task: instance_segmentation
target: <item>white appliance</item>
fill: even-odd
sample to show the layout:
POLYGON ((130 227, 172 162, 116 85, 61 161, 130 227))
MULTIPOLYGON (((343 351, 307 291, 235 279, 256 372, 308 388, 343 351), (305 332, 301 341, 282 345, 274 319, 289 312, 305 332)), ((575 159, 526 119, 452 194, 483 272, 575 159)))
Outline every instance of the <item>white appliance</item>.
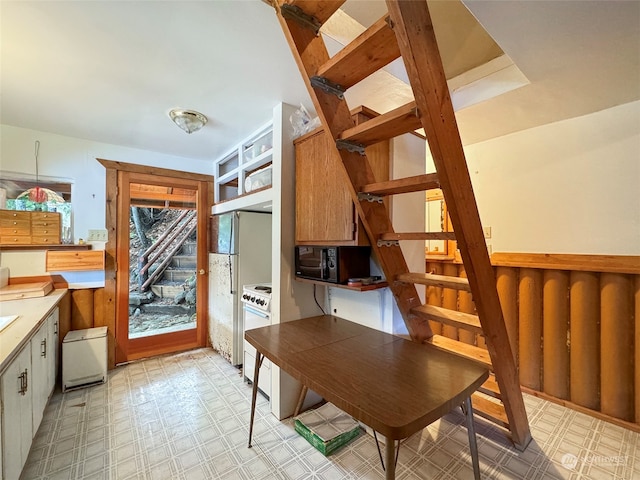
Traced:
POLYGON ((214 216, 212 227, 212 252, 209 257, 209 333, 212 347, 235 366, 243 363, 243 317, 240 291, 243 285, 271 281, 271 231, 271 213, 263 213, 238 211, 214 216))
POLYGON ((62 391, 78 388, 104 383, 107 377, 107 326, 71 331, 64 336, 62 347, 62 391))
MULTIPOLYGON (((244 305, 243 309, 244 315, 244 331, 271 325, 270 314, 271 295, 272 289, 270 283, 253 285, 244 285, 243 292, 241 300, 244 305)), ((243 374, 246 381, 253 383, 255 368, 256 349, 244 339, 244 345, 243 374)), ((258 386, 263 395, 269 398, 271 394, 271 385, 270 362, 265 358, 262 363, 258 382, 258 386)))

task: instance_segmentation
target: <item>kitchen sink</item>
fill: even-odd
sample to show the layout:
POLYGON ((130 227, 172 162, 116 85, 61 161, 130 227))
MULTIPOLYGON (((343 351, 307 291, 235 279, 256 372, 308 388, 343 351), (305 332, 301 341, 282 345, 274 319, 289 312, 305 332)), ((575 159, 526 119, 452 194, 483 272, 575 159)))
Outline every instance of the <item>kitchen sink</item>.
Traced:
POLYGON ((18 315, 9 315, 5 316, 0 316, 0 331, 1 331, 8 326, 15 320, 20 316, 18 315))

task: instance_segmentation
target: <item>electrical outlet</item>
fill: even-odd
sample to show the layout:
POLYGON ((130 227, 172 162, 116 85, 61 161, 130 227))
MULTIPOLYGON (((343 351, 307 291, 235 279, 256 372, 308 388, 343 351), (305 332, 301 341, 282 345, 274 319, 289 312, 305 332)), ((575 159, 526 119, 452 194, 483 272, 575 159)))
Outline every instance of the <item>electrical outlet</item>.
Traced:
POLYGON ((489 239, 492 238, 492 231, 491 226, 485 226, 487 227, 483 227, 483 230, 485 239, 489 239))
POLYGON ((493 245, 489 244, 487 246, 487 251, 490 256, 492 253, 492 246, 493 245))
POLYGON ((108 233, 106 229, 89 229, 88 232, 88 236, 87 241, 100 241, 105 242, 109 239, 107 237, 108 233))

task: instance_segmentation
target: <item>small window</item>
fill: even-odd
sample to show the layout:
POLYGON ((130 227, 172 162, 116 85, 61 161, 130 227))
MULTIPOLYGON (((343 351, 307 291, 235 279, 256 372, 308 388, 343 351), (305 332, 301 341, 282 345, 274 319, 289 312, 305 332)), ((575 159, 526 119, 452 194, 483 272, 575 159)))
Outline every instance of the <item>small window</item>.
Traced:
POLYGON ((16 174, 10 174, 2 172, 0 176, 0 209, 30 211, 60 212, 61 216, 62 240, 64 244, 72 241, 71 228, 71 182, 63 179, 39 178, 38 181, 16 174))

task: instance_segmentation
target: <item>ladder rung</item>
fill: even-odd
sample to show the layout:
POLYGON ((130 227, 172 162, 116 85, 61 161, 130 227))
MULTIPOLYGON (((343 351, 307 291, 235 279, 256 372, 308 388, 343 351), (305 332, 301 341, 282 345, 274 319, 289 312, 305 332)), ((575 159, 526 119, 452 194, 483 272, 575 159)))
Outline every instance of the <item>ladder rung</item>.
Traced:
POLYGON ((294 0, 289 2, 291 5, 299 7, 304 13, 315 18, 320 24, 324 24, 345 2, 347 0, 324 0, 320 1, 300 0, 294 0))
POLYGON ((340 134, 339 139, 348 140, 365 145, 370 145, 399 136, 406 133, 411 132, 422 127, 415 102, 411 102, 365 122, 352 128, 345 130, 340 134))
POLYGON ((468 278, 439 275, 428 273, 406 273, 398 276, 397 280, 404 282, 417 284, 447 288, 471 292, 468 278))
POLYGON ((479 389, 479 391, 487 395, 500 399, 503 398, 500 391, 494 374, 490 374, 489 378, 483 383, 479 389))
POLYGON ((484 334, 478 316, 431 305, 423 305, 411 309, 411 312, 423 318, 440 322, 444 324, 474 332, 475 333, 484 334))
POLYGON ((429 341, 435 347, 459 356, 470 359, 479 363, 488 368, 493 369, 488 351, 482 348, 467 344, 439 335, 434 335, 429 341))
POLYGON ((477 393, 472 394, 472 406, 474 413, 508 429, 509 425, 508 420, 504 406, 502 403, 498 403, 476 392, 477 393))
POLYGON ((392 232, 386 233, 380 234, 379 239, 384 241, 403 240, 455 240, 455 232, 406 232, 402 233, 392 232))
POLYGON ((437 174, 431 173, 391 180, 390 181, 380 182, 363 186, 360 190, 363 193, 367 193, 381 196, 398 194, 429 190, 440 188, 440 185, 437 174))
POLYGON ((346 89, 356 84, 400 56, 395 34, 388 24, 385 15, 335 55, 326 63, 319 68, 316 74, 322 76, 346 89))

